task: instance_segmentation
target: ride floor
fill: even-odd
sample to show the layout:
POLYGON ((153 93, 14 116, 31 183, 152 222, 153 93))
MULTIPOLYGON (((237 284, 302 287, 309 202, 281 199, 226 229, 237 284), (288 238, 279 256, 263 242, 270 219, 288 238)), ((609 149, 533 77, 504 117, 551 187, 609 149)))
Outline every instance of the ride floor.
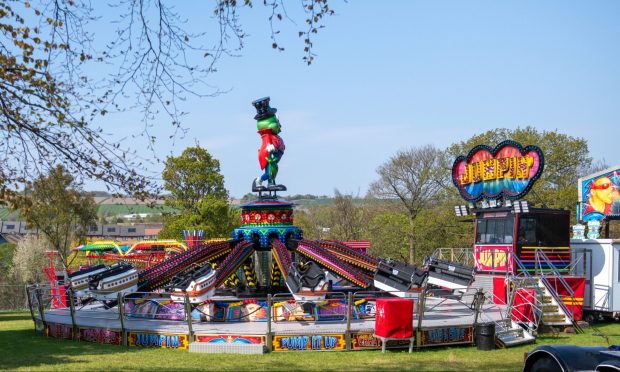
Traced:
MULTIPOLYGON (((417 312, 415 310, 413 325, 416 330, 419 324, 421 330, 439 328, 473 326, 475 319, 475 312, 461 302, 455 300, 429 297, 426 301, 424 314, 420 325, 417 312)), ((346 321, 271 321, 272 335, 341 333, 346 331, 347 325, 346 321)), ((264 336, 268 331, 268 322, 203 322, 196 320, 192 322, 193 333, 237 334, 264 336)), ((78 327, 121 329, 121 322, 117 308, 107 309, 100 306, 86 306, 75 311, 75 322, 78 327)), ((188 333, 188 324, 184 321, 175 321, 152 319, 138 319, 126 317, 124 322, 125 330, 130 331, 151 331, 161 333, 188 333)), ((69 309, 54 309, 45 311, 44 316, 46 322, 51 323, 71 325, 72 321, 69 309)), ((500 321, 506 309, 500 305, 483 305, 481 311, 483 315, 477 320, 483 322, 500 321)), ((359 320, 350 320, 350 331, 355 332, 365 331, 373 332, 375 324, 375 318, 359 320)), ((40 315, 34 316, 40 320, 40 315)))

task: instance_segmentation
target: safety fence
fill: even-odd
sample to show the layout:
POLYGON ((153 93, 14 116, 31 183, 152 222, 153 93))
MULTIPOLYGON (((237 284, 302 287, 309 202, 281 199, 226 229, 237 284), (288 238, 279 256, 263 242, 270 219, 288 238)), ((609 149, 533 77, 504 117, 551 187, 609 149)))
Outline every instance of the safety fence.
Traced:
MULTIPOLYGON (((43 330, 50 336, 77 340, 88 336, 85 327, 104 329, 117 344, 124 345, 138 345, 141 339, 135 330, 144 330, 147 323, 152 333, 160 329, 174 330, 175 334, 181 333, 188 344, 200 340, 199 334, 205 325, 214 323, 259 322, 254 328, 259 330, 268 351, 281 350, 287 338, 299 334, 301 328, 294 323, 317 324, 311 334, 334 333, 343 336, 339 342, 343 350, 350 350, 374 337, 374 325, 377 299, 395 297, 391 293, 383 291, 328 292, 325 299, 297 302, 290 293, 276 293, 265 298, 247 299, 229 299, 210 300, 198 305, 191 303, 187 295, 184 302, 172 302, 168 292, 145 292, 126 295, 119 294, 116 300, 98 300, 91 298, 76 298, 70 290, 62 298, 45 285, 33 285, 26 288, 27 300, 36 329, 43 330), (147 311, 149 307, 158 307, 160 311, 147 311), (142 311, 136 311, 142 305, 142 311)), ((477 322, 481 322, 489 307, 478 292, 464 287, 449 293, 444 290, 424 289, 410 295, 414 304, 413 325, 417 347, 473 342, 473 328, 477 322), (461 321, 449 330, 442 322, 433 322, 445 312, 459 316, 461 321), (455 334, 461 337, 451 339, 455 334)), ((487 315, 497 318, 498 310, 495 315, 487 315)))

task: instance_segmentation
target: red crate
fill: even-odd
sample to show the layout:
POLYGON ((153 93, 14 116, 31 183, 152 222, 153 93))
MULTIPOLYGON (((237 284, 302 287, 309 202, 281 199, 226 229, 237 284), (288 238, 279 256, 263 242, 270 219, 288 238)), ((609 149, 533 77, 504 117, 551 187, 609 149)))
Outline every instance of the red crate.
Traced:
POLYGON ((413 317, 414 303, 412 299, 389 298, 387 299, 376 299, 376 306, 375 335, 384 338, 408 338, 413 337, 413 325, 412 327, 413 317))

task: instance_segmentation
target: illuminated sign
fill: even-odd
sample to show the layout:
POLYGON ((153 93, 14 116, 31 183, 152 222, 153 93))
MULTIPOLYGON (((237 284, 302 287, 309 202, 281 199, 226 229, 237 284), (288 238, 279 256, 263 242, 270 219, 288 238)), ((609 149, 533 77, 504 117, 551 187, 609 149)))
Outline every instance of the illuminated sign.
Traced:
POLYGON ((585 221, 602 220, 603 218, 614 219, 620 219, 620 166, 616 166, 587 176, 579 179, 578 184, 579 200, 578 219, 585 221))
POLYGON ((162 348, 187 349, 188 345, 188 336, 184 334, 165 334, 151 333, 133 332, 129 332, 128 337, 128 342, 129 346, 155 347, 162 348))
POLYGON ((513 200, 519 199, 527 193, 543 171, 544 165, 544 155, 539 147, 532 145, 524 147, 514 141, 503 141, 494 148, 484 145, 475 146, 467 156, 460 156, 455 160, 452 170, 452 179, 460 194, 467 201, 474 202, 483 199, 497 199, 503 197, 513 200))
POLYGON ((273 341, 273 351, 290 351, 327 350, 344 350, 346 347, 346 339, 344 334, 313 334, 309 335, 275 335, 273 341))

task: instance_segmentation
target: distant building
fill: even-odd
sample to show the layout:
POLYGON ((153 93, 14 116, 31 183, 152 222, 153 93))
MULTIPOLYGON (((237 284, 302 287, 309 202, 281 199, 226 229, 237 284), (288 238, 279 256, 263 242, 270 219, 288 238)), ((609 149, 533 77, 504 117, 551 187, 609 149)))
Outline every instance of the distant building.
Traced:
MULTIPOLYGON (((93 240, 100 239, 110 240, 129 241, 149 240, 156 239, 158 234, 164 226, 160 223, 139 224, 98 224, 91 227, 86 235, 93 240)), ((36 228, 28 229, 25 221, 0 221, 0 243, 5 242, 17 243, 22 238, 27 235, 39 233, 36 228)))

